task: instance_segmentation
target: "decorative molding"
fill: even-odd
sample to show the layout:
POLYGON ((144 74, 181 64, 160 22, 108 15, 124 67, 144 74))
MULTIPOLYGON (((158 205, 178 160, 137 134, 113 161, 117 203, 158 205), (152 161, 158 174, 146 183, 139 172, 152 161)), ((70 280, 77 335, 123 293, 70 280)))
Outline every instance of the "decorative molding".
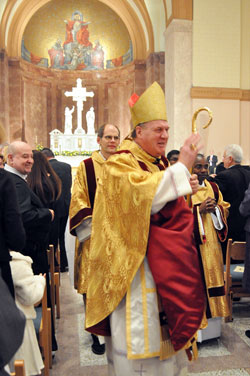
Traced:
POLYGON ((240 100, 243 101, 250 101, 250 90, 242 90, 242 96, 240 100))
POLYGON ((166 26, 166 30, 168 28, 174 18, 172 13, 171 16, 167 19, 166 26))
POLYGON ((165 13, 165 24, 167 28, 168 15, 167 12, 167 7, 166 0, 163 0, 164 9, 165 13))
POLYGON ((146 25, 149 41, 149 47, 148 54, 150 54, 152 52, 154 52, 154 35, 153 28, 152 24, 151 19, 146 6, 144 2, 142 2, 139 0, 134 0, 135 3, 140 11, 140 12, 143 17, 144 21, 146 25))
POLYGON ((20 59, 18 58, 11 58, 13 59, 8 59, 8 65, 11 66, 20 66, 20 59))
POLYGON ((235 100, 246 101, 250 101, 250 90, 247 90, 235 88, 226 88, 206 87, 192 87, 190 92, 191 96, 191 98, 195 98, 197 99, 201 98, 212 99, 222 99, 235 100))
POLYGON ((16 0, 8 0, 3 12, 2 17, 0 21, 0 47, 5 49, 6 48, 5 41, 5 34, 7 27, 8 22, 11 12, 12 8, 15 6, 16 0))
POLYGON ((172 13, 166 22, 166 28, 168 28, 168 27, 174 19, 179 19, 192 21, 193 19, 193 0, 172 0, 172 13))
MULTIPOLYGON (((88 86, 92 86, 98 84, 102 80, 107 83, 115 83, 119 81, 120 84, 127 80, 129 76, 133 77, 135 69, 138 69, 138 64, 144 64, 144 71, 145 69, 145 60, 138 61, 130 63, 124 66, 108 70, 96 71, 83 71, 53 70, 46 68, 37 66, 25 61, 21 59, 20 65, 22 80, 26 82, 38 80, 37 83, 38 85, 38 81, 44 84, 44 86, 51 85, 55 84, 56 88, 59 85, 54 82, 60 82, 60 85, 75 85, 75 80, 78 76, 84 81, 84 85, 88 86)), ((17 59, 9 59, 9 64, 14 65, 16 61, 20 61, 17 59)))

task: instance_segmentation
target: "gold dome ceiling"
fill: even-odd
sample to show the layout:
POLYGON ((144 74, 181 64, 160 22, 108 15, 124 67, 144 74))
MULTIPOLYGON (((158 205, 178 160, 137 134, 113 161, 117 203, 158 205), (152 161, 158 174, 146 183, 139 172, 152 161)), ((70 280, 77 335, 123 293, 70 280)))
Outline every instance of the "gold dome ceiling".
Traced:
POLYGON ((120 17, 111 9, 106 5, 96 0, 55 0, 43 6, 32 16, 25 29, 23 36, 24 46, 31 55, 31 61, 36 62, 38 57, 48 59, 48 65, 53 68, 68 69, 102 69, 106 67, 110 67, 122 65, 127 62, 121 58, 130 50, 130 55, 127 61, 132 60, 132 55, 130 37, 127 29, 120 17))

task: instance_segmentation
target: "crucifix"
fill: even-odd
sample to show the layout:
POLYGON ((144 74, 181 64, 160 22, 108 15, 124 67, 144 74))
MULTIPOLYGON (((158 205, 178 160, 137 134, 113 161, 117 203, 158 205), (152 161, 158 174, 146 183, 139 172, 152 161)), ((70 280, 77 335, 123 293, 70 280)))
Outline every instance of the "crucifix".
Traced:
POLYGON ((94 92, 87 92, 86 88, 82 87, 82 80, 78 77, 76 87, 72 87, 72 92, 68 91, 65 92, 65 96, 70 97, 72 97, 73 101, 77 101, 77 128, 75 131, 75 133, 81 134, 85 133, 83 129, 82 128, 82 117, 83 105, 83 101, 86 101, 87 97, 92 97, 94 96, 94 92))

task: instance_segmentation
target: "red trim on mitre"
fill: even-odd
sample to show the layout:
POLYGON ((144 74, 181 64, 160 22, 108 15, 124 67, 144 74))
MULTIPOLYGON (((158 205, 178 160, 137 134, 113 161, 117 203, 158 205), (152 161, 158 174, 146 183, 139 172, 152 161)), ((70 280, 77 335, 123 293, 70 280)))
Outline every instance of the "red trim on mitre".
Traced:
POLYGON ((130 98, 128 102, 130 107, 133 107, 137 101, 138 101, 139 97, 135 92, 130 98))
POLYGON ((92 209, 90 208, 84 208, 78 212, 74 217, 70 219, 70 231, 71 235, 76 236, 75 227, 77 227, 82 220, 89 216, 92 216, 92 209))

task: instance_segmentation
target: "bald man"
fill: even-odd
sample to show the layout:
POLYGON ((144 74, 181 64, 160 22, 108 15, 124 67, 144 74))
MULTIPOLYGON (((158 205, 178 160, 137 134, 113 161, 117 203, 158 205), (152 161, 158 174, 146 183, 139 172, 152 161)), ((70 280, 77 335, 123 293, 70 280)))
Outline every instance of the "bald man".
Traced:
MULTIPOLYGON (((15 141, 9 145, 7 152, 7 164, 5 165, 5 169, 10 172, 16 187, 18 202, 26 235, 26 243, 21 253, 31 257, 33 261, 32 267, 35 274, 46 273, 47 287, 48 305, 51 306, 50 299, 50 292, 48 286, 49 284, 48 263, 46 250, 48 245, 47 242, 47 236, 50 229, 50 223, 54 218, 54 211, 51 209, 45 208, 39 198, 29 187, 26 181, 26 177, 31 171, 33 164, 33 154, 31 146, 24 142, 20 141, 15 141)), ((57 351, 57 342, 55 337, 53 317, 52 315, 52 350, 57 351)))
POLYGON ((46 267, 43 264, 41 252, 45 250, 40 248, 44 246, 45 233, 47 234, 50 227, 50 223, 54 218, 54 211, 44 207, 40 200, 28 186, 25 180, 33 165, 33 154, 31 146, 24 142, 20 141, 15 141, 9 145, 7 153, 7 164, 5 165, 5 169, 10 172, 16 187, 18 202, 26 234, 26 243, 23 252, 24 253, 33 259, 33 265, 34 273, 37 274, 41 272, 45 272, 46 267))

